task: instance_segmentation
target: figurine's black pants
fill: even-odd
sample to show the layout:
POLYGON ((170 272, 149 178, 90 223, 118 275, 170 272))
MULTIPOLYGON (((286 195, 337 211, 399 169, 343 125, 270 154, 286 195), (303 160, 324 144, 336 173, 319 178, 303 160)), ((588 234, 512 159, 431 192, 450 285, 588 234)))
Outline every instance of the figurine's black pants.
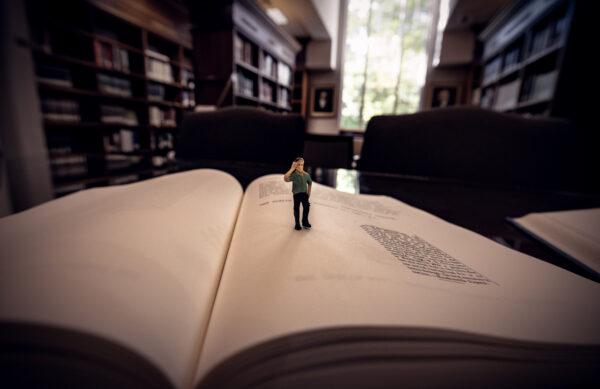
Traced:
POLYGON ((308 223, 308 216, 309 212, 310 204, 308 200, 309 199, 308 195, 305 191, 304 193, 298 193, 293 195, 294 203, 294 215, 296 224, 299 224, 299 212, 300 204, 302 203, 303 212, 302 217, 302 223, 304 224, 308 223))

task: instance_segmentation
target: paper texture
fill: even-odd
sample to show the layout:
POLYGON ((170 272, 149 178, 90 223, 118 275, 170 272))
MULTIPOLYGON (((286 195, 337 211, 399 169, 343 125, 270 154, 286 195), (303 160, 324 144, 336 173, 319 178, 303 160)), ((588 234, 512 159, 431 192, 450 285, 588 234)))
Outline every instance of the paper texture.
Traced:
POLYGON ((19 214, 0 219, 0 246, 3 254, 0 263, 0 320, 36 322, 82 330, 116 341, 145 356, 165 373, 178 388, 189 385, 193 377, 197 358, 242 196, 242 189, 238 182, 228 174, 214 170, 197 170, 163 177, 128 185, 88 190, 55 200, 19 214))
POLYGON ((575 261, 594 271, 600 276, 600 208, 591 209, 538 213, 531 213, 520 218, 510 219, 516 224, 547 244, 565 254, 575 261))
POLYGON ((315 183, 312 188, 310 217, 312 230, 294 231, 291 184, 283 182, 282 174, 258 178, 246 190, 216 300, 198 370, 197 380, 230 355, 263 341, 283 335, 307 330, 340 326, 405 326, 448 329, 522 340, 582 344, 600 344, 600 285, 498 244, 488 239, 388 197, 345 194, 315 183))

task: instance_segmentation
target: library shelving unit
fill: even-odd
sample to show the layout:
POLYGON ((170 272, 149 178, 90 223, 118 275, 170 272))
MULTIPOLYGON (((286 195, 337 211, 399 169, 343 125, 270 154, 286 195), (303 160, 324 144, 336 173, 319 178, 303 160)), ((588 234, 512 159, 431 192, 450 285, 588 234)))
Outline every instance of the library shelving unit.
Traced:
POLYGON ((87 1, 67 1, 47 2, 40 0, 30 0, 27 5, 30 30, 30 41, 25 43, 31 47, 55 192, 58 196, 89 187, 127 183, 168 173, 176 169, 168 155, 174 148, 175 136, 184 112, 195 105, 192 57, 193 51, 190 45, 168 39, 155 32, 129 22, 99 8, 87 1))
POLYGON ((513 2, 499 14, 479 36, 484 45, 480 106, 504 112, 546 116, 569 116, 573 109, 566 100, 559 100, 557 96, 565 96, 572 87, 568 85, 572 76, 575 45, 575 38, 571 32, 576 11, 576 0, 531 0, 513 2))
POLYGON ((198 104, 212 106, 254 106, 277 112, 292 112, 292 93, 294 85, 294 76, 295 54, 300 48, 298 42, 274 23, 253 1, 216 1, 219 5, 198 10, 193 30, 194 48, 196 67, 196 100, 198 104))

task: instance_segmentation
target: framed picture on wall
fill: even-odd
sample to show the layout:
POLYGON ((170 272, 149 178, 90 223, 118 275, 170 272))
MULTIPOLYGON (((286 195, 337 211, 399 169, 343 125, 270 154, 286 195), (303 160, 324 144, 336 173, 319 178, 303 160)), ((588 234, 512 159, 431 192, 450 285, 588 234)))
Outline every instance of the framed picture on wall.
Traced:
POLYGON ((313 85, 311 91, 310 116, 317 117, 332 117, 336 115, 336 90, 334 85, 313 85))
POLYGON ((461 90, 460 85, 446 84, 435 84, 429 87, 429 100, 428 108, 440 108, 453 106, 459 104, 461 96, 461 90))

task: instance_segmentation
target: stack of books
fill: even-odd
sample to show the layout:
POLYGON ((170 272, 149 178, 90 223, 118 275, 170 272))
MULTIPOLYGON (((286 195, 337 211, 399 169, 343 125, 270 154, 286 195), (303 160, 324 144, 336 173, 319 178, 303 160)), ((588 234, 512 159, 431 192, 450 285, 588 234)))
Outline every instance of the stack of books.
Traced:
POLYGON ((65 156, 54 157, 50 159, 52 175, 57 178, 79 177, 84 176, 88 173, 87 158, 82 155, 63 155, 65 156))
POLYGON ((166 89, 165 86, 159 84, 153 83, 149 83, 148 88, 148 98, 149 100, 158 101, 164 101, 165 99, 165 93, 166 89))
POLYGON ((248 41, 243 39, 237 34, 234 39, 234 51, 235 59, 239 61, 244 62, 253 66, 252 43, 248 41))
POLYGON ((158 127, 176 127, 176 116, 174 108, 162 109, 152 105, 149 109, 149 119, 150 125, 158 127))
POLYGON ((122 78, 110 76, 102 73, 98 75, 98 88, 100 92, 105 93, 126 97, 131 97, 132 95, 131 81, 122 78))
POLYGON ((145 50, 146 58, 146 75, 150 78, 155 80, 169 83, 173 82, 173 75, 169 57, 154 50, 148 49, 145 50))
POLYGON ((279 82, 285 85, 290 85, 291 81, 291 72, 290 68, 286 65, 282 63, 278 63, 278 78, 279 82))
POLYGON ((73 83, 70 69, 63 66, 57 66, 36 62, 36 71, 37 81, 56 86, 65 87, 69 88, 73 87, 73 83))
POLYGON ((104 152, 132 152, 140 149, 139 139, 137 131, 133 131, 128 129, 121 129, 118 131, 116 131, 110 134, 105 134, 103 137, 104 152))
POLYGON ((264 82, 263 82, 262 86, 261 95, 261 99, 266 101, 273 102, 274 102, 273 95, 273 91, 274 89, 272 85, 268 83, 264 82))
POLYGON ((150 141, 151 145, 150 144, 151 149, 156 150, 166 150, 173 149, 174 146, 173 141, 173 134, 166 132, 162 132, 157 134, 152 134, 150 141))
POLYGON ((41 102, 43 119, 50 120, 72 122, 77 122, 81 121, 81 117, 79 113, 79 105, 76 100, 60 99, 44 98, 41 102))
POLYGON ((96 40, 94 42, 95 59, 96 65, 109 69, 128 73, 130 72, 129 63, 129 56, 127 51, 116 46, 96 40))
POLYGON ((181 84, 191 89, 193 89, 195 86, 194 80, 194 76, 193 72, 187 69, 183 68, 182 70, 181 68, 181 84))
POLYGON ((238 71, 235 85, 235 90, 237 94, 246 95, 244 96, 254 97, 254 80, 251 78, 246 76, 242 73, 238 71))
POLYGON ((278 103, 280 106, 287 107, 289 106, 289 92, 287 89, 283 88, 279 88, 278 101, 278 103))
POLYGON ((100 110, 101 114, 100 117, 102 123, 111 124, 120 124, 125 125, 134 126, 138 125, 138 119, 136 114, 133 110, 124 108, 119 106, 105 105, 100 105, 100 110))
POLYGON ((118 154, 110 154, 105 156, 106 162, 106 166, 107 170, 112 172, 120 170, 124 170, 132 168, 141 163, 141 158, 138 156, 130 156, 118 154))

